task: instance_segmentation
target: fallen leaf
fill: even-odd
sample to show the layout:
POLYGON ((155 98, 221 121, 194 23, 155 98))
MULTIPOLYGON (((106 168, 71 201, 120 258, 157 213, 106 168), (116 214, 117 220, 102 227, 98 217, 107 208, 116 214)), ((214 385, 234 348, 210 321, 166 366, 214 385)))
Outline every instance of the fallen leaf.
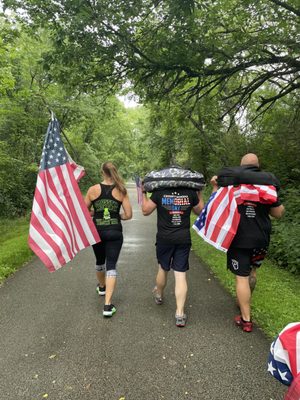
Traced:
POLYGON ((48 398, 48 394, 47 393, 42 396, 44 398, 48 398))
POLYGON ((56 354, 52 354, 54 355, 50 355, 49 358, 50 359, 54 359, 56 356, 56 354))

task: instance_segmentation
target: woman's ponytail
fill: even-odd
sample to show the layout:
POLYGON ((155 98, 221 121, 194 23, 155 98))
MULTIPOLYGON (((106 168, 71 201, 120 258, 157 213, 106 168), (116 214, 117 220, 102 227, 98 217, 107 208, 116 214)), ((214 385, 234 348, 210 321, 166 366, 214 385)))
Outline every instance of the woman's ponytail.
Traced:
POLYGON ((115 185, 118 190, 124 195, 128 194, 127 193, 127 190, 124 184, 123 180, 119 174, 115 165, 111 162, 106 162, 102 164, 102 170, 107 176, 111 178, 115 185))

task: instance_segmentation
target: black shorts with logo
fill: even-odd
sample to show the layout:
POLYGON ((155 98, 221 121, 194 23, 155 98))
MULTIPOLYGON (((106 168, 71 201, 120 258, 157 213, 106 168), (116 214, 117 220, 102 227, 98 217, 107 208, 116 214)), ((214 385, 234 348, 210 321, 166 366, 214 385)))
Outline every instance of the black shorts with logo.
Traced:
POLYGON ((260 267, 267 253, 267 248, 256 248, 252 249, 242 248, 235 248, 233 247, 228 249, 227 256, 227 268, 236 275, 241 276, 249 276, 253 267, 258 268, 260 267))

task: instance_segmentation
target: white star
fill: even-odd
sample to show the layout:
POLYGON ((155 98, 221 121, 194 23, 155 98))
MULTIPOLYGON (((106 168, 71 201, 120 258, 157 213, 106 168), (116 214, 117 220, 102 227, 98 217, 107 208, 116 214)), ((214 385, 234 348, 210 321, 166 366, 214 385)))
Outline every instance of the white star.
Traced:
POLYGON ((49 141, 51 144, 53 141, 52 137, 49 141))
POLYGON ((57 153, 57 156, 60 157, 61 155, 61 153, 57 153))
POLYGON ((59 141, 60 140, 58 136, 56 139, 56 141, 59 141))
POLYGON ((50 155, 49 158, 52 159, 53 159, 53 155, 50 155))
POLYGON ((54 143, 54 147, 57 147, 59 145, 56 143, 54 143))
POLYGON ((274 375, 274 371, 275 371, 277 370, 273 367, 272 362, 272 360, 269 364, 268 362, 268 372, 269 372, 273 375, 274 375))
POLYGON ((63 151, 63 147, 60 147, 59 150, 62 151, 63 151))
POLYGON ((47 164, 50 165, 51 163, 52 162, 48 161, 47 164))
POLYGON ((47 149, 50 149, 50 145, 47 145, 47 149))
POLYGON ((285 372, 281 372, 278 368, 278 372, 282 380, 289 381, 286 377, 287 371, 285 372))
POLYGON ((56 162, 59 162, 59 159, 57 157, 56 162))
POLYGON ((66 157, 64 155, 63 160, 66 160, 66 157))

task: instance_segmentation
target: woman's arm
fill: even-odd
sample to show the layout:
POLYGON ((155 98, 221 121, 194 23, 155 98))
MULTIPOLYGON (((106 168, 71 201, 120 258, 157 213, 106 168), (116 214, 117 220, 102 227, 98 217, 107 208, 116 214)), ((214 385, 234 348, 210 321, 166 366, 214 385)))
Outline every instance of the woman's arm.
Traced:
POLYGON ((132 208, 129 199, 128 195, 126 195, 123 200, 122 205, 123 211, 125 212, 121 213, 120 212, 120 216, 121 220, 128 220, 132 218, 132 208))

